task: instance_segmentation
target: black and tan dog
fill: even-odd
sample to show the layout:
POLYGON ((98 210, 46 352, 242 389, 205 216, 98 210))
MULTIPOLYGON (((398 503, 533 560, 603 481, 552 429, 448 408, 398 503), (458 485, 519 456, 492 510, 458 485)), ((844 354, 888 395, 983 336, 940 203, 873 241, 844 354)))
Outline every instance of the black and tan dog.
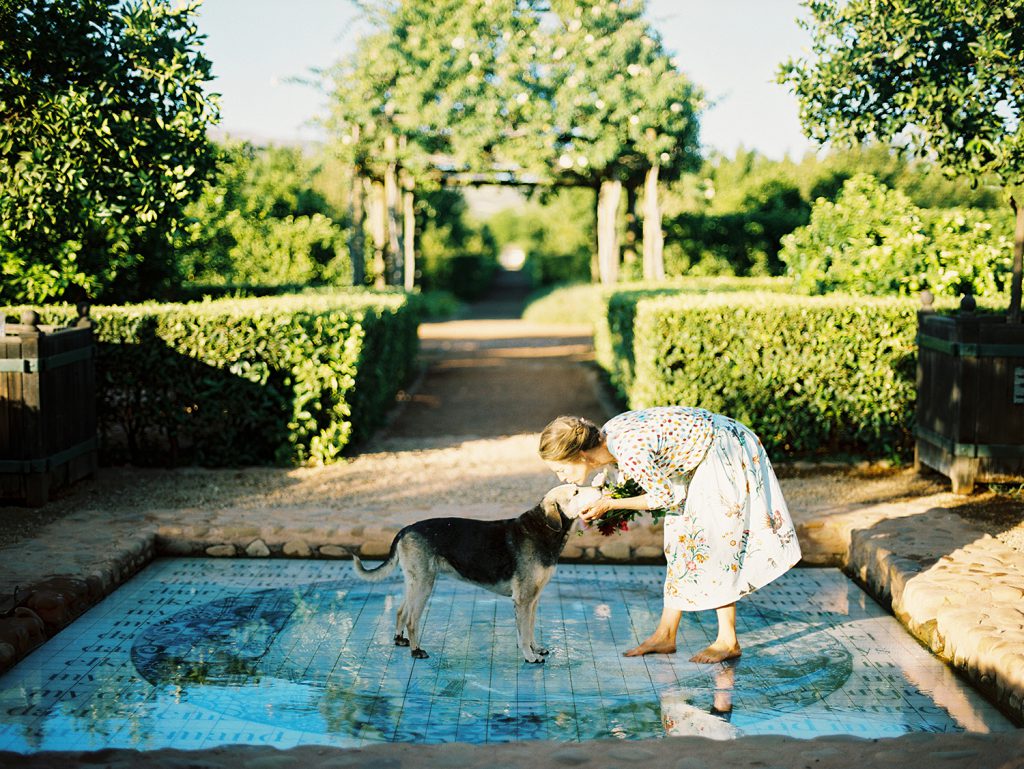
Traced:
POLYGON ((392 543, 387 559, 374 569, 366 569, 353 553, 354 566, 358 575, 369 581, 379 581, 389 576, 397 565, 401 564, 405 583, 405 597, 397 611, 395 644, 410 647, 413 658, 425 658, 429 656, 420 646, 420 619, 439 572, 447 573, 501 595, 512 597, 514 605, 519 649, 527 662, 542 663, 547 651, 534 643, 535 616, 540 595, 553 573, 579 511, 595 500, 599 493, 597 489, 566 484, 550 490, 540 504, 516 518, 491 521, 454 517, 429 519, 412 524, 399 531, 392 543))

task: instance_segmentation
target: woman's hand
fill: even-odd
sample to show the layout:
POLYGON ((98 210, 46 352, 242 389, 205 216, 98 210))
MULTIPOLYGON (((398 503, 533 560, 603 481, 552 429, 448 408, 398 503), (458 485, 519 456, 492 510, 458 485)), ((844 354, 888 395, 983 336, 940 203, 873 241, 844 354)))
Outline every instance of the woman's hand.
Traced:
POLYGON ((581 510, 579 518, 588 523, 600 517, 616 506, 612 503, 620 501, 614 500, 611 496, 602 495, 591 504, 581 510))
POLYGON ((579 516, 584 522, 590 522, 600 517, 610 510, 617 509, 644 511, 650 510, 650 500, 648 495, 644 494, 636 497, 616 498, 607 495, 603 495, 590 505, 582 509, 579 516))

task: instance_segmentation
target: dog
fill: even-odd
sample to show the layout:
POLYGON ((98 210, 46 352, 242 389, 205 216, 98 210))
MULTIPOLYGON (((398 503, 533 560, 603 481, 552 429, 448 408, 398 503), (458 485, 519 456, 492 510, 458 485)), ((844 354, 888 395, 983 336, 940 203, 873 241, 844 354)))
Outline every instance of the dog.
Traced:
POLYGON ((552 576, 579 512, 594 502, 601 493, 597 488, 564 484, 549 491, 538 505, 516 518, 491 521, 454 517, 428 519, 406 526, 395 536, 386 560, 375 568, 367 569, 356 555, 352 553, 354 569, 361 578, 370 581, 384 580, 400 564, 404 575, 405 596, 397 611, 394 641, 397 646, 409 646, 413 658, 421 659, 430 657, 421 647, 420 620, 438 573, 443 572, 501 595, 511 597, 514 605, 519 650, 528 663, 543 663, 548 651, 534 642, 535 618, 540 594, 552 576))

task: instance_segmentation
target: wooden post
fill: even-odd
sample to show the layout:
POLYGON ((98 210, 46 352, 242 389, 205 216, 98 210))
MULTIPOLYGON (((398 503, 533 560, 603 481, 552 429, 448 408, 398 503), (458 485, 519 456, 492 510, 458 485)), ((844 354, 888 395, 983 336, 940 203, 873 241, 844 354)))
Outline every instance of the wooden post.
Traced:
POLYGON ((601 284, 611 285, 617 282, 620 256, 617 217, 622 191, 622 183, 617 180, 602 180, 598 196, 597 211, 598 265, 601 284))
MULTIPOLYGON (((44 432, 42 428, 42 395, 40 374, 36 373, 22 376, 21 430, 26 442, 26 453, 29 459, 43 458, 47 455, 44 432)), ((25 310, 20 317, 22 329, 19 333, 21 348, 20 356, 24 359, 40 359, 40 343, 42 335, 39 326, 40 317, 36 311, 25 310)), ((26 503, 30 506, 37 507, 46 503, 49 495, 49 474, 44 469, 27 473, 25 477, 25 487, 26 503)))
POLYGON ((643 268, 644 278, 648 280, 663 280, 665 276, 663 250, 662 217, 658 197, 658 180, 660 168, 658 164, 654 164, 647 172, 645 182, 643 232, 643 268))

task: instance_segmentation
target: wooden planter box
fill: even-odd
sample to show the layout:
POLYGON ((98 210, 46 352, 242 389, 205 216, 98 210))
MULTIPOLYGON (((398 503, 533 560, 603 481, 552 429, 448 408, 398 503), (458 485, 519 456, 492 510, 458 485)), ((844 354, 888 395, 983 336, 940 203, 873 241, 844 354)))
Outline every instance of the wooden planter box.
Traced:
POLYGON ((36 312, 23 313, 20 324, 6 324, 0 339, 0 501, 37 506, 45 504, 51 491, 95 473, 97 466, 97 434, 93 336, 91 323, 83 306, 77 325, 65 328, 39 325, 36 312))
POLYGON ((976 482, 1024 482, 1024 324, 1008 324, 1005 317, 961 312, 956 316, 942 316, 926 309, 919 312, 915 466, 925 465, 949 476, 954 494, 970 494, 976 482))

